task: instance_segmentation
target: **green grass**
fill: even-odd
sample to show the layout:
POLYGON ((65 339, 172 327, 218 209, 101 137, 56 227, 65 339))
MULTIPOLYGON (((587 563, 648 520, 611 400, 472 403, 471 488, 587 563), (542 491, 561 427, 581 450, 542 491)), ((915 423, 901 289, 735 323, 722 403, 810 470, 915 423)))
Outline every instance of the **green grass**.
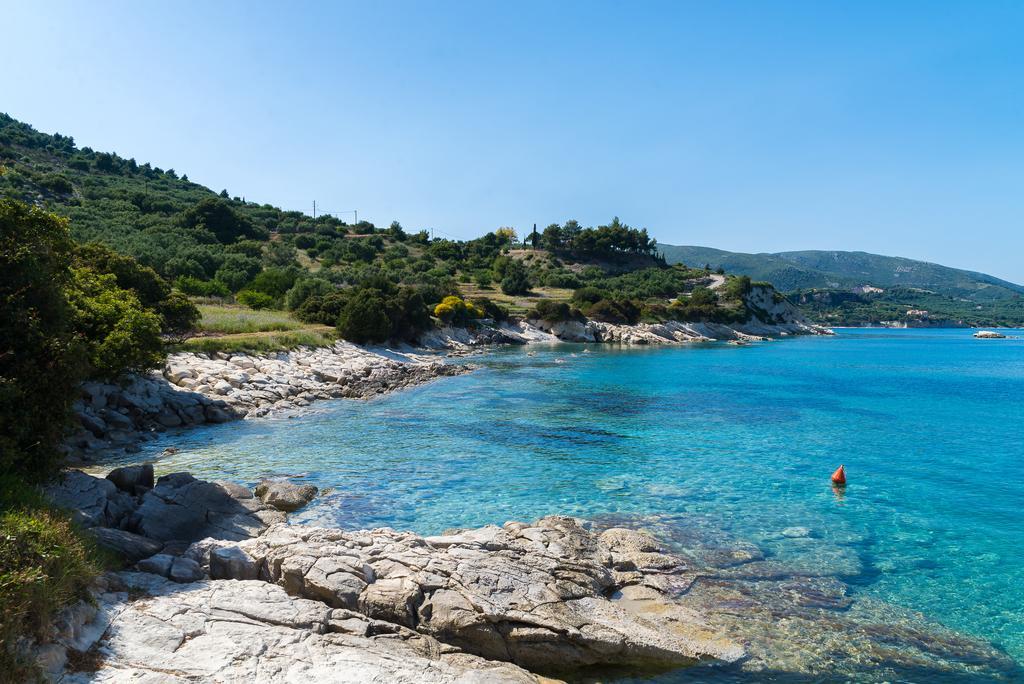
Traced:
POLYGON ((532 288, 530 295, 507 295, 501 292, 500 286, 496 284, 489 288, 482 288, 474 283, 460 283, 459 288, 464 298, 486 297, 508 308, 510 313, 516 315, 522 315, 533 308, 540 300, 569 301, 573 293, 572 289, 556 288, 543 286, 532 288))
POLYGON ((34 489, 7 476, 0 478, 0 673, 12 681, 30 681, 42 679, 34 663, 27 662, 13 649, 20 636, 42 641, 46 639, 53 617, 64 607, 78 600, 87 599, 89 582, 111 561, 71 521, 67 514, 48 507, 34 489))
POLYGON ((295 319, 287 312, 267 310, 254 310, 238 306, 211 304, 200 304, 198 307, 202 315, 199 327, 203 333, 232 334, 295 330, 303 327, 303 324, 295 319))
POLYGON ((279 332, 268 331, 217 336, 198 337, 190 339, 180 346, 178 350, 193 352, 219 352, 232 353, 236 352, 263 353, 292 349, 299 346, 329 346, 337 340, 337 334, 331 326, 309 326, 305 329, 279 332))

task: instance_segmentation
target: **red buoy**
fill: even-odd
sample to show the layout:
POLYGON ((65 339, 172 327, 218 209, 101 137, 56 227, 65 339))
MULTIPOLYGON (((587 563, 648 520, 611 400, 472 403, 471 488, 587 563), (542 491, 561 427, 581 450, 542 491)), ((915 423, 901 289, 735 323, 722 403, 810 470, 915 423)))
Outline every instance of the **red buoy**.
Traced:
POLYGON ((838 469, 831 475, 831 481, 834 485, 845 486, 846 484, 846 477, 844 465, 840 465, 838 469))

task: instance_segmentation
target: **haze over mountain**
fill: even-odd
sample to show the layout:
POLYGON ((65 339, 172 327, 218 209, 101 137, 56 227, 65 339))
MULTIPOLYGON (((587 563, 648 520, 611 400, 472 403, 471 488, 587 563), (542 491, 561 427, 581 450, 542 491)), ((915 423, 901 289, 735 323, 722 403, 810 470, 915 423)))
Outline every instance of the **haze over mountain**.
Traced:
POLYGON ((783 292, 811 289, 856 290, 871 287, 883 289, 896 288, 919 288, 942 295, 981 303, 1017 299, 1024 293, 1024 286, 981 273, 908 258, 879 255, 856 251, 836 251, 814 250, 750 254, 697 246, 677 246, 661 244, 660 248, 669 263, 684 263, 690 265, 707 265, 750 276, 754 279, 770 281, 783 292))

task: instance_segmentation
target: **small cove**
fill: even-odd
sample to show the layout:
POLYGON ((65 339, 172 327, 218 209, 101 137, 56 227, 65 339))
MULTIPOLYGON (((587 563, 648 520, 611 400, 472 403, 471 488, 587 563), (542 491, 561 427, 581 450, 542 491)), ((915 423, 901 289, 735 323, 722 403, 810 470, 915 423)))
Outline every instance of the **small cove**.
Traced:
POLYGON ((497 349, 472 359, 480 370, 370 401, 330 401, 299 418, 245 421, 164 435, 135 456, 155 460, 159 472, 189 470, 197 476, 252 483, 269 474, 299 475, 329 491, 293 519, 350 528, 389 526, 425 534, 558 513, 587 517, 680 514, 753 544, 794 569, 838 576, 860 594, 915 609, 955 629, 993 642, 1024 662, 1024 614, 1018 590, 1024 576, 1024 499, 1014 478, 1024 452, 1024 340, 973 340, 967 330, 841 330, 835 338, 797 338, 739 348, 722 344, 643 349, 571 345, 497 349), (841 495, 830 489, 827 476, 840 462, 847 465, 851 483, 841 495), (808 527, 809 536, 793 538, 783 531, 808 527), (167 445, 181 450, 174 456, 158 458, 167 445))

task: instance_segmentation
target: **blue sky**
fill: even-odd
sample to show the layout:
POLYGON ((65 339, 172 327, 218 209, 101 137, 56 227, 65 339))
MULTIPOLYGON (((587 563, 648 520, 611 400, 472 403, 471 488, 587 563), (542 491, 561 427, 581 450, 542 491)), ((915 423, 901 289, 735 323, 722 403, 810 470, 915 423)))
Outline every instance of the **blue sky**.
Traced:
POLYGON ((0 69, 0 109, 45 131, 74 135, 78 143, 186 172, 193 181, 292 209, 358 210, 362 218, 466 238, 506 224, 522 228, 573 218, 592 226, 617 215, 668 243, 705 245, 735 250, 854 249, 926 259, 1024 281, 1024 2, 973 2, 431 3, 17 3, 5 7, 4 69, 0 69))

